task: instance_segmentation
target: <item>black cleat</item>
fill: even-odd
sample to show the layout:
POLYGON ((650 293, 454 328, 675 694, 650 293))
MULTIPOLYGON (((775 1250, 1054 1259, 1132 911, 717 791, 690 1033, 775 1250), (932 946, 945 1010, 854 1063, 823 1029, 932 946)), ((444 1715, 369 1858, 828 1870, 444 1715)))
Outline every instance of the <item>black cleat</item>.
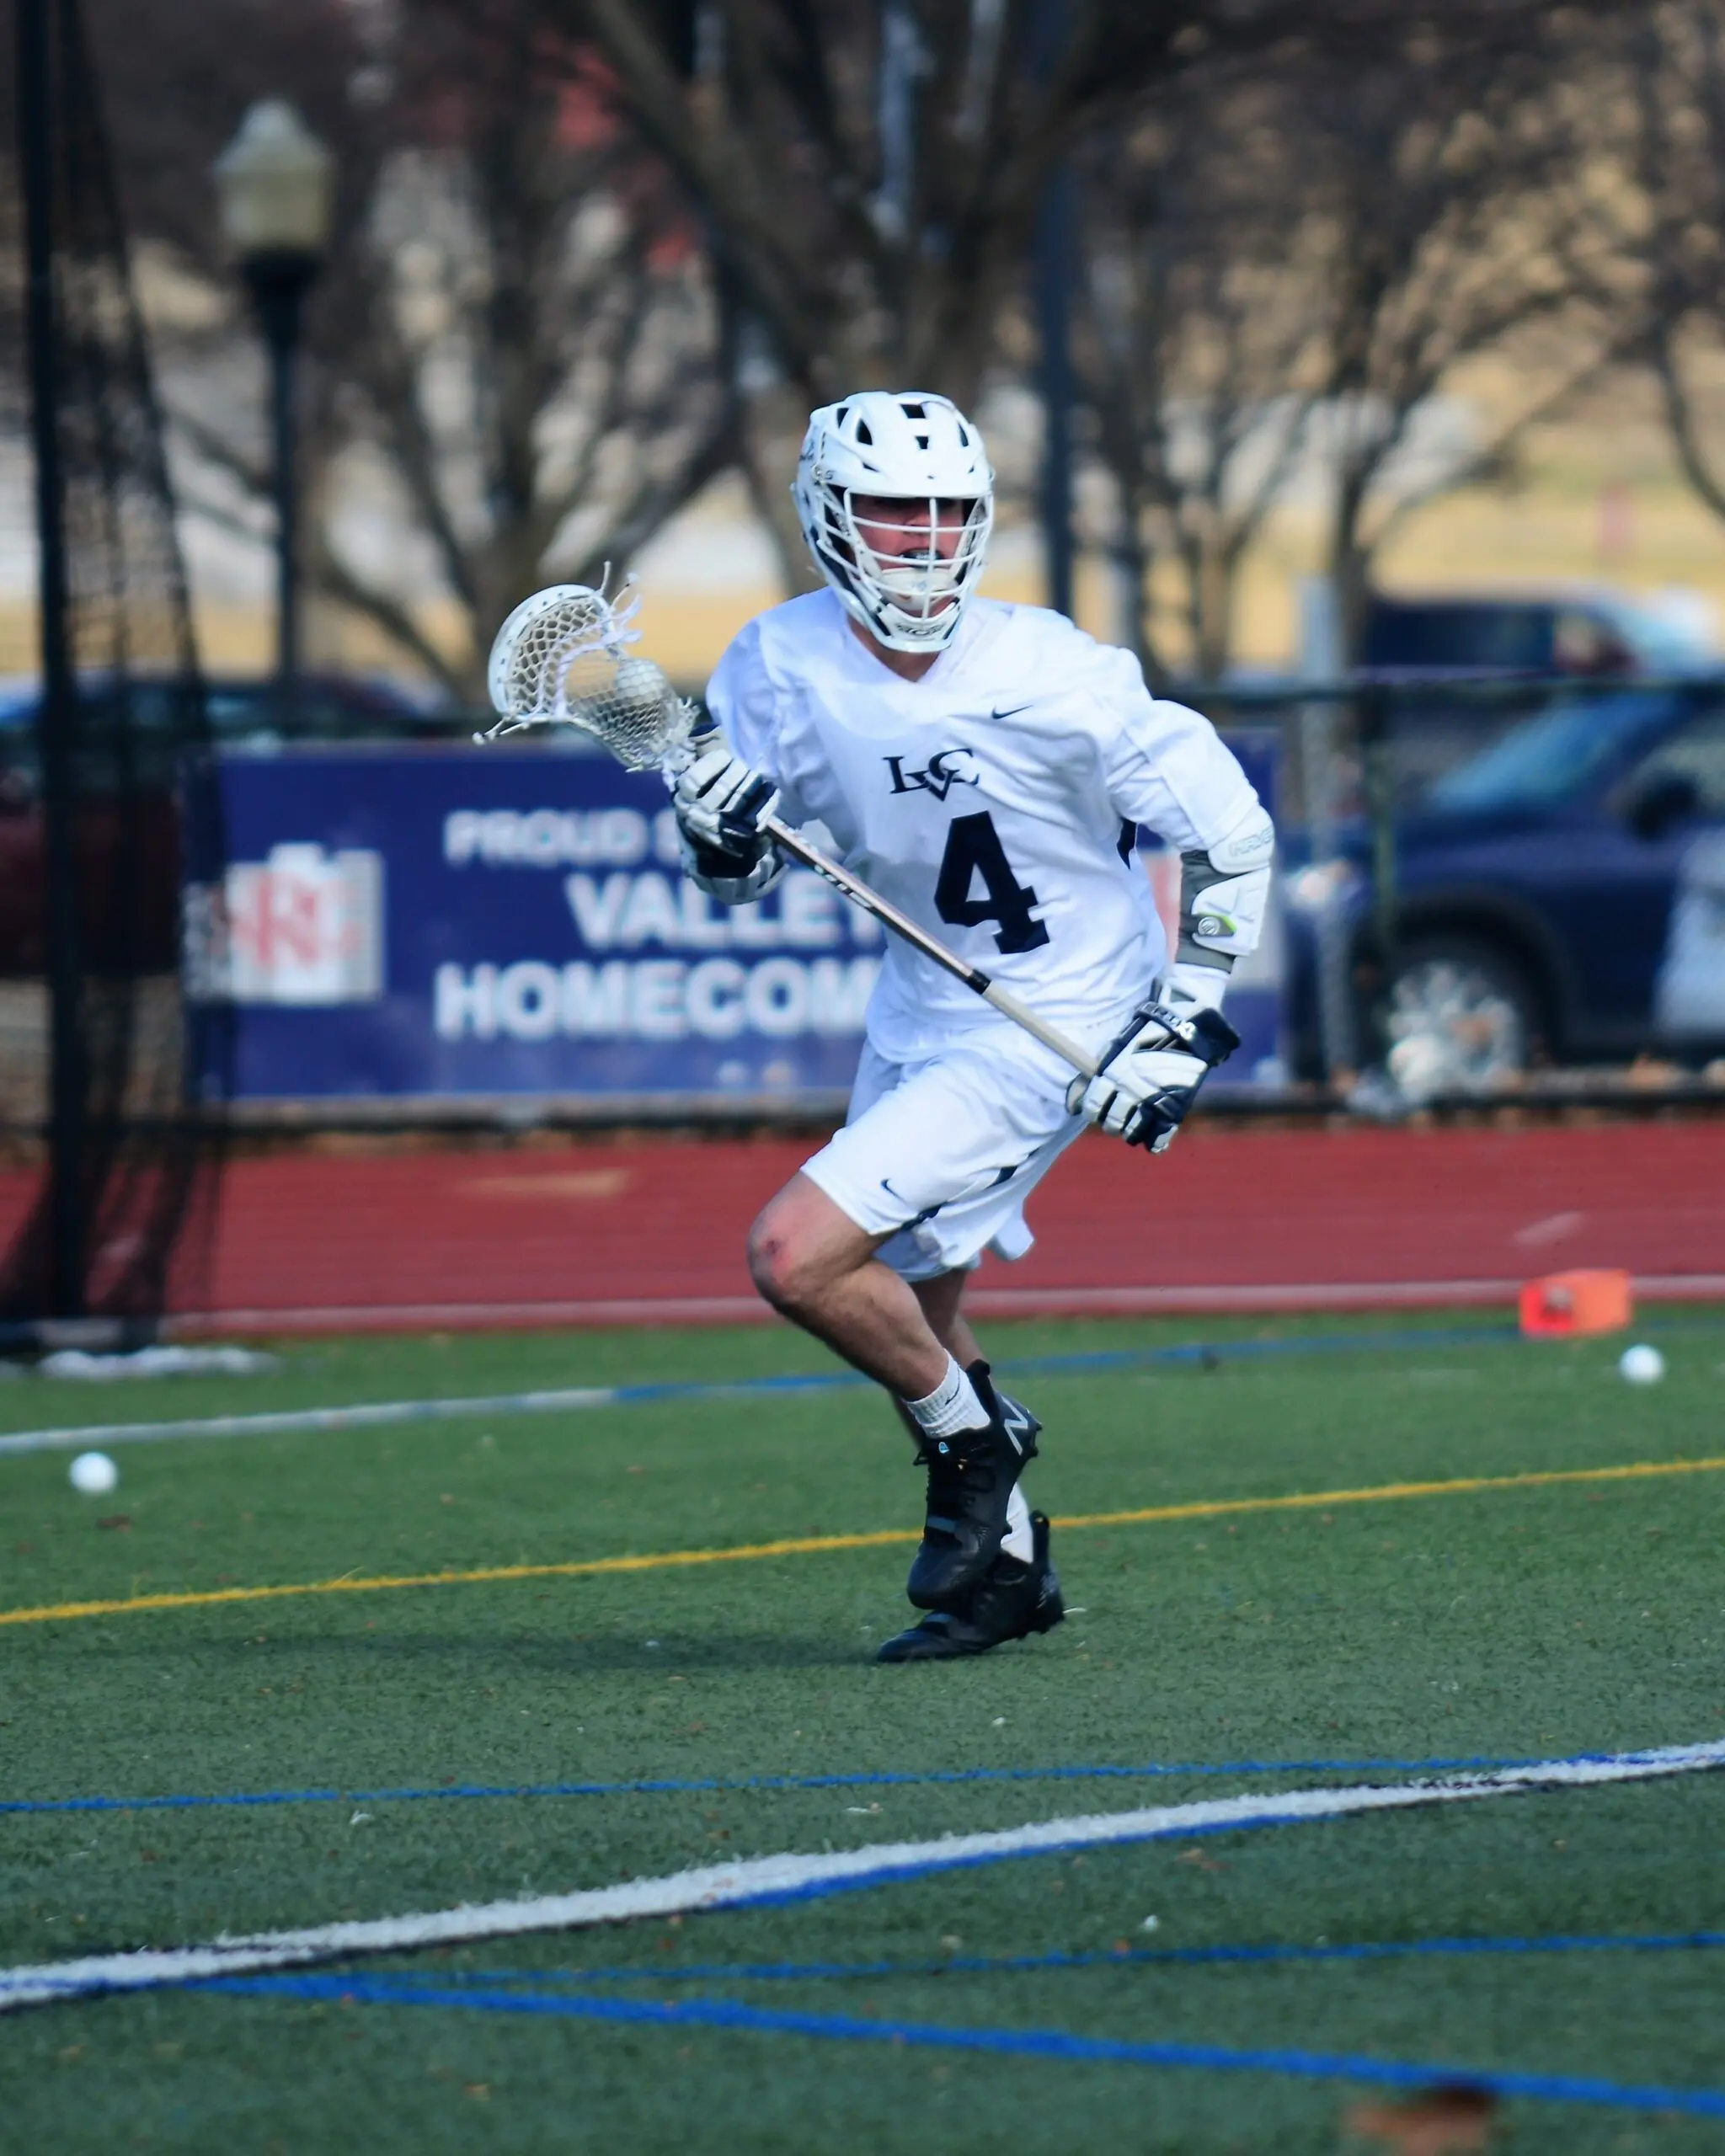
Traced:
POLYGON ((907 1580, 907 1598, 920 1609, 959 1611, 966 1596, 982 1582, 999 1553, 1005 1535, 1011 1492, 1028 1460, 1035 1456, 1040 1424, 1025 1408, 994 1389, 986 1363, 978 1361, 967 1373, 990 1418, 985 1428, 943 1438, 920 1437, 918 1462, 927 1468, 927 1497, 923 1537, 907 1580))
POLYGON ((1044 1514, 1032 1513, 1033 1556, 1028 1564, 1007 1556, 999 1556, 963 1609, 935 1611, 880 1647, 874 1659, 884 1662, 957 1658, 979 1654, 1006 1641, 1046 1632, 1063 1620, 1065 1613, 1059 1580, 1049 1557, 1049 1524, 1044 1514))

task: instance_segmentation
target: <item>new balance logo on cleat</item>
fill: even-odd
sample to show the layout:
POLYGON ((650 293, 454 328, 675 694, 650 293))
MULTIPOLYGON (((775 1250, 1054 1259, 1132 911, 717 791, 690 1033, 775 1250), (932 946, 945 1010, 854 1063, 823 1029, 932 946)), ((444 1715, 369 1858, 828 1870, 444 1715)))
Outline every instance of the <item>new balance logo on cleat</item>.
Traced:
POLYGON ((986 1363, 978 1360, 967 1372, 989 1419, 985 1427, 945 1438, 921 1440, 917 1458, 928 1471, 924 1533, 907 1582, 907 1597, 919 1609, 957 1612, 1001 1553, 1012 1492, 1028 1461, 1036 1454, 1039 1422, 1019 1404, 995 1391, 986 1363))
POLYGON ((980 1396, 992 1400, 1003 1431, 1025 1460, 1035 1456, 1038 1449, 1035 1440, 1043 1426, 1026 1406, 993 1386, 985 1364, 973 1365, 969 1373, 980 1396), (982 1391, 985 1382, 988 1387, 985 1394, 982 1391))
POLYGON ((1021 1406, 1000 1395, 1002 1426, 1008 1438, 1022 1456, 1025 1454, 1028 1445, 1033 1445, 1033 1438, 1041 1426, 1021 1406))

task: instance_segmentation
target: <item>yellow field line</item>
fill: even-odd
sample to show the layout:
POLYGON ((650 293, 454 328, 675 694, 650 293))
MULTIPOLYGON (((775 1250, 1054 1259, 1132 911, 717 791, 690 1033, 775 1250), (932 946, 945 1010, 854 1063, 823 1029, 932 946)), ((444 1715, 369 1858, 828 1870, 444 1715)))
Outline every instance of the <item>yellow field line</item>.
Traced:
POLYGON ((1565 1484, 1635 1479, 1725 1470, 1725 1456, 1664 1462, 1644 1462, 1580 1470, 1535 1471, 1502 1476, 1460 1478, 1440 1481, 1407 1482, 1359 1489, 1204 1502, 1099 1514, 1070 1516, 1052 1523, 1066 1529, 1142 1524, 1235 1513, 1302 1509, 1565 1484))
MULTIPOLYGON (((493 1566, 406 1576, 344 1577, 312 1582, 182 1592, 0 1610, 0 1625, 42 1623, 147 1611, 255 1602, 291 1597, 636 1572, 908 1544, 919 1539, 916 1530, 892 1530, 857 1534, 796 1538, 724 1548, 619 1556, 587 1561, 493 1566)), ((1725 1455, 1702 1459, 1393 1484, 1364 1488, 1188 1503, 1061 1518, 1053 1522, 1064 1529, 1133 1525, 1562 1485, 1651 1478, 1725 1470, 1725 1455)))
POLYGON ((184 1608, 309 1595, 377 1592, 404 1588, 642 1572, 913 1542, 920 1539, 915 1531, 896 1530, 847 1536, 797 1538, 730 1548, 619 1556, 591 1561, 514 1565, 404 1576, 344 1577, 315 1582, 175 1593, 0 1611, 0 1625, 31 1623, 155 1609, 184 1608))

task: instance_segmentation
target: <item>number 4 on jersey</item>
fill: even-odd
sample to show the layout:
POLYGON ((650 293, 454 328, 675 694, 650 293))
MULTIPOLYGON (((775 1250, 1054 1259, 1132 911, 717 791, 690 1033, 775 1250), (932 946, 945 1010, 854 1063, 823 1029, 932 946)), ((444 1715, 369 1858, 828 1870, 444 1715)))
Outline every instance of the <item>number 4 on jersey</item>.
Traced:
POLYGON ((1034 889, 1018 884, 990 814, 985 811, 953 819, 935 887, 935 905, 942 919, 954 926, 970 927, 991 921, 998 923, 995 940, 1002 954, 1017 954, 1042 947, 1049 941, 1046 926, 1033 918, 1031 910, 1039 903, 1034 889), (980 875, 985 895, 972 897, 972 886, 980 875))

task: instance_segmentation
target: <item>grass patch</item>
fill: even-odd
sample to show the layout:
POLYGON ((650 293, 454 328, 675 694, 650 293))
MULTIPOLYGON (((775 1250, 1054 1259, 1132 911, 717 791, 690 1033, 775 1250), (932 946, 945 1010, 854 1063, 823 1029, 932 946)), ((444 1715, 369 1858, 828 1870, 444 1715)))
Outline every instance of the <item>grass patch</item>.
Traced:
MULTIPOLYGON (((1724 1473, 1066 1532, 1055 1549, 1076 1616, 1050 1637, 949 1668, 879 1669, 868 1657, 907 1615, 899 1593, 909 1549, 838 1551, 695 1569, 144 1612, 7 1629, 0 1798, 591 1781, 1169 1761, 1545 1755, 1725 1737, 1724 1473)), ((816 2150, 953 2148, 1336 2149, 1350 2090, 1263 2076, 973 2057, 769 2036, 203 1993, 60 2007, 0 2023, 8 2129, 32 2150, 649 2147, 816 2150)), ((918 1490, 885 1404, 864 1390, 662 1401, 558 1417, 121 1447, 112 1497, 75 1498, 62 1454, 1 1459, 0 1605, 576 1560, 912 1527, 918 1490)), ((1135 1849, 1033 1860, 815 1903, 416 1958, 403 1972, 939 1960, 1137 1945, 1718 1929, 1722 1784, 1706 1778, 1135 1849)), ((1238 1779, 1111 1785, 1003 1782, 0 1817, 0 1957, 9 1961, 597 1885, 730 1855, 849 1846, 1254 1787, 1238 1779)), ((1616 1343, 1457 1342, 1455 1321, 1205 1322, 1206 1339, 1281 1341, 1308 1352, 1024 1375, 1021 1388, 1049 1426, 1032 1492, 1055 1516, 1397 1482, 1580 1469, 1719 1453, 1725 1326, 1693 1315, 1664 1332, 1668 1381, 1639 1391, 1615 1378, 1616 1343)), ((703 1983, 703 1992, 798 2011, 1379 2057, 1714 2087, 1725 1952, 1653 1954, 1073 1970, 703 1983)), ((794 1334, 737 1331, 355 1341, 289 1348, 273 1375, 96 1388, 30 1381, 0 1390, 0 1427, 163 1417, 559 1385, 743 1377, 829 1367, 794 1334)), ((1516 2148, 1714 2147, 1717 2126, 1521 2103, 1508 2107, 1516 2148)), ((992 1326, 1001 1358, 1167 1347, 1195 1337, 1189 1323, 992 1326)))

